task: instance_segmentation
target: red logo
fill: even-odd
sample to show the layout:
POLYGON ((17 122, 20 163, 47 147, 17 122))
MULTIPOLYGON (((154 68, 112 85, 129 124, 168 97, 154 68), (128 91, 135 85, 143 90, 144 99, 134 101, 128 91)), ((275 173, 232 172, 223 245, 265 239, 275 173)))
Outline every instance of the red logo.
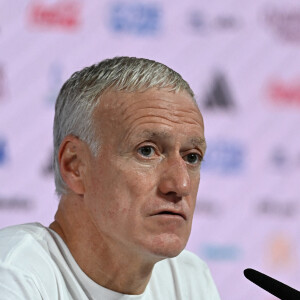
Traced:
POLYGON ((280 103, 296 105, 300 105, 300 81, 299 81, 295 83, 289 83, 277 81, 273 81, 269 86, 268 91, 268 95, 273 102, 280 103))
POLYGON ((68 1, 62 1, 52 4, 47 4, 39 2, 34 2, 29 8, 29 20, 30 24, 41 27, 46 27, 70 29, 76 29, 80 23, 80 16, 81 8, 79 2, 75 1, 68 1))

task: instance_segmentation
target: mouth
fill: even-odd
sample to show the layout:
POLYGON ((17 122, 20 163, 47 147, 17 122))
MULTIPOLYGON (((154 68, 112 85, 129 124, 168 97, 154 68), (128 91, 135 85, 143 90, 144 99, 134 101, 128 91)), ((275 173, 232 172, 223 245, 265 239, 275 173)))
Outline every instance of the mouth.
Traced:
POLYGON ((152 215, 153 216, 163 216, 176 217, 180 217, 184 219, 185 221, 186 219, 186 218, 185 214, 181 212, 174 211, 164 210, 166 211, 161 211, 152 215))

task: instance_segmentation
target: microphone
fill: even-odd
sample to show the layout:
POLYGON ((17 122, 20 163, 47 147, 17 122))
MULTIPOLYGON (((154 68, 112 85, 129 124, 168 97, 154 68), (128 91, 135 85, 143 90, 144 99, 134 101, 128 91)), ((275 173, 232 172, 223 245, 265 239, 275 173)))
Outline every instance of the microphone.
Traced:
POLYGON ((297 290, 277 280, 257 271, 253 269, 249 268, 244 270, 244 274, 246 278, 254 283, 263 289, 282 300, 299 300, 300 298, 300 292, 297 290))

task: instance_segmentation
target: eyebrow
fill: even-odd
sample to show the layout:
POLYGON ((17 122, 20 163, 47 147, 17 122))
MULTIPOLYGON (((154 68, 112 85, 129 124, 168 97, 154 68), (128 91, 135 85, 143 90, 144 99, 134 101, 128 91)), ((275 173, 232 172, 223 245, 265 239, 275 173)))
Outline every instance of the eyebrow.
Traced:
MULTIPOLYGON (((169 133, 165 131, 159 131, 159 132, 148 130, 146 130, 137 135, 139 136, 137 137, 142 137, 148 139, 171 139, 172 135, 169 133)), ((207 146, 205 138, 199 137, 191 137, 189 140, 189 141, 192 145, 196 147, 203 148, 204 152, 206 151, 207 146)))
POLYGON ((149 138, 147 139, 160 138, 164 138, 169 139, 171 138, 171 134, 167 133, 169 132, 163 131, 158 132, 149 130, 146 130, 144 131, 139 134, 138 133, 138 137, 149 138))
POLYGON ((194 137, 190 139, 190 141, 194 146, 198 146, 200 149, 201 147, 204 148, 204 152, 206 151, 207 145, 205 138, 195 137, 194 137))

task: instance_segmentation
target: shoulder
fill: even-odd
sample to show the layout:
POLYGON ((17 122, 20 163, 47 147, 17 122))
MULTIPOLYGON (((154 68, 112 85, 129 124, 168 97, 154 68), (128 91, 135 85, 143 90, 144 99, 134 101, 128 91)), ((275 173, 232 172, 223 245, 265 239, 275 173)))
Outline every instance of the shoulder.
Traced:
POLYGON ((43 250, 47 252, 47 241, 50 237, 49 233, 45 227, 38 223, 32 223, 26 224, 13 226, 5 228, 0 230, 0 262, 4 263, 8 263, 13 265, 17 262, 19 257, 22 258, 22 263, 24 263, 24 258, 26 254, 31 254, 29 257, 32 255, 32 252, 43 250))
POLYGON ((39 223, 26 223, 28 224, 23 224, 11 226, 0 229, 0 241, 4 238, 12 239, 18 236, 19 237, 26 235, 39 236, 44 232, 46 231, 46 227, 39 223))
MULTIPOLYGON (((0 286, 1 294, 3 289, 9 292, 13 291, 13 294, 22 295, 21 299, 86 299, 84 292, 78 282, 69 266, 61 249, 61 245, 56 241, 54 233, 49 229, 38 223, 32 223, 28 224, 20 225, 5 228, 0 231, 0 286), (71 293, 78 295, 78 297, 71 297, 71 293), (40 295, 35 297, 31 295, 40 295)), ((13 299, 8 296, 7 299, 13 299)))
POLYGON ((1 290, 8 295, 13 292, 15 296, 29 298, 36 297, 36 299, 41 297, 37 295, 45 295, 45 287, 49 284, 51 276, 52 261, 49 249, 49 244, 51 244, 51 235, 45 227, 38 223, 32 223, 30 224, 18 225, 5 228, 0 230, 0 272, 1 290), (43 278, 47 278, 48 282, 44 282, 43 278))

